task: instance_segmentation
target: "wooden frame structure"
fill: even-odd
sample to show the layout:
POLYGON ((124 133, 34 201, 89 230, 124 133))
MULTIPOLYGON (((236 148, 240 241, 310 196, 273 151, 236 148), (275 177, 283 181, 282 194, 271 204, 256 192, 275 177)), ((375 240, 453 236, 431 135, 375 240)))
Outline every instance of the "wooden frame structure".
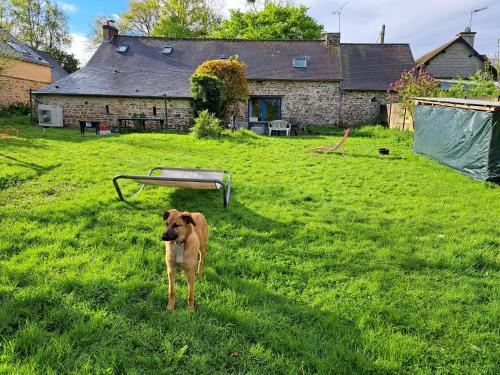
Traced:
POLYGON ((500 102, 467 99, 453 98, 444 98, 420 97, 415 99, 415 104, 418 105, 444 106, 456 108, 476 110, 483 111, 500 111, 500 102))

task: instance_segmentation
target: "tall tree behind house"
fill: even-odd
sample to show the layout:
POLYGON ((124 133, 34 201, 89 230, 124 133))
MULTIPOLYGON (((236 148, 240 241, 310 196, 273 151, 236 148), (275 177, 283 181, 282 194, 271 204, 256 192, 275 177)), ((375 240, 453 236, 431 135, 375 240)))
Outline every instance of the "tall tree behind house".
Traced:
POLYGON ((54 0, 9 0, 10 6, 10 18, 12 22, 12 26, 11 30, 19 40, 36 49, 44 49, 49 50, 55 48, 61 48, 68 45, 71 39, 69 34, 67 18, 59 5, 54 0))

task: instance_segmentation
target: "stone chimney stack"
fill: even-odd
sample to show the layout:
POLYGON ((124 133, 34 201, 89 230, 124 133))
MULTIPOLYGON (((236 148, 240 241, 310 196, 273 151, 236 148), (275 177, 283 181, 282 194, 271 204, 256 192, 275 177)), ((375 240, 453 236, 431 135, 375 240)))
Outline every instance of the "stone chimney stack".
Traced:
POLYGON ((104 42, 108 42, 112 40, 114 36, 118 35, 118 29, 112 24, 116 21, 110 20, 108 20, 103 26, 103 40, 104 42))
POLYGON ((340 44, 340 33, 326 33, 325 40, 326 45, 329 47, 339 46, 340 44))
POLYGON ((471 32, 470 28, 468 26, 465 30, 465 31, 458 33, 457 36, 461 36, 471 47, 474 47, 474 41, 476 32, 471 32))

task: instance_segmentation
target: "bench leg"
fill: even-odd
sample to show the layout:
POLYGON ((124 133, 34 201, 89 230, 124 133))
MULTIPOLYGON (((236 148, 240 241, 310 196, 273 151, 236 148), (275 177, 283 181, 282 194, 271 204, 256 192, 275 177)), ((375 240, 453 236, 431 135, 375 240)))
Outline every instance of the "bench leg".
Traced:
POLYGON ((120 177, 119 176, 114 178, 113 179, 113 183, 117 192, 119 199, 119 200, 124 201, 124 198, 122 194, 121 190, 117 181, 120 177))

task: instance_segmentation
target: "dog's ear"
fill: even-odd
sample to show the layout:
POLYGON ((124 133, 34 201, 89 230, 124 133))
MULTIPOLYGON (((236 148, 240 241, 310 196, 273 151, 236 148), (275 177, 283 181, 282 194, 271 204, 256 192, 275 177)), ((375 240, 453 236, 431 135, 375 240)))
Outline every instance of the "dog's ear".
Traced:
POLYGON ((163 214, 163 219, 166 220, 167 220, 170 215, 171 214, 175 212, 177 212, 177 210, 175 209, 170 209, 166 211, 163 214))
POLYGON ((196 226, 196 224, 194 220, 190 214, 184 214, 181 216, 183 220, 184 220, 186 224, 193 224, 191 225, 196 226))

